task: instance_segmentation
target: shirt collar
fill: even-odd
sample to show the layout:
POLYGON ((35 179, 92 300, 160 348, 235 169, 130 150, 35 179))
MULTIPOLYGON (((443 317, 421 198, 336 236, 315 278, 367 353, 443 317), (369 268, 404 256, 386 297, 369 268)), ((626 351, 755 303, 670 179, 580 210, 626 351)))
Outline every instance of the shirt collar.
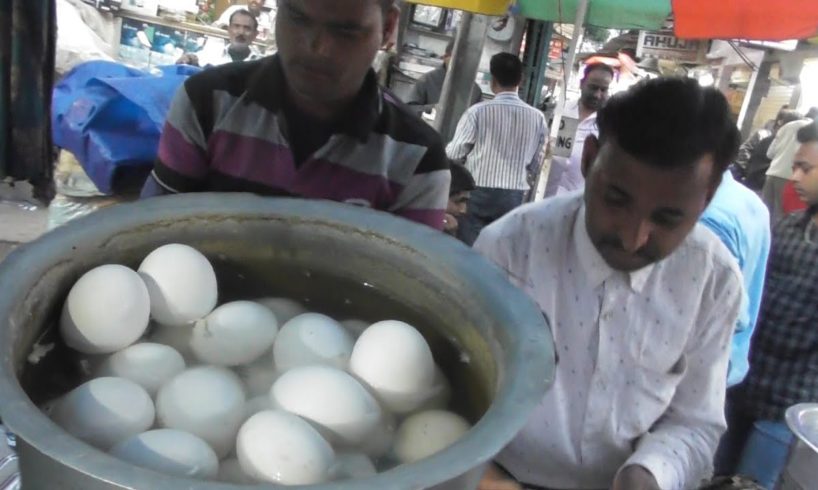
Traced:
POLYGON ((631 289, 638 294, 642 292, 653 270, 655 263, 636 271, 628 273, 618 271, 612 268, 607 264, 591 241, 587 231, 586 222, 586 209, 584 203, 578 212, 574 223, 573 238, 580 266, 593 288, 597 288, 613 276, 620 274, 624 275, 631 289))
MULTIPOLYGON (((334 133, 347 134, 363 142, 367 141, 370 133, 374 130, 382 111, 382 95, 374 71, 370 69, 361 89, 350 106, 337 122, 334 133)), ((248 85, 248 99, 256 102, 274 112, 281 110, 286 92, 287 84, 279 56, 275 55, 264 59, 253 75, 248 85)))

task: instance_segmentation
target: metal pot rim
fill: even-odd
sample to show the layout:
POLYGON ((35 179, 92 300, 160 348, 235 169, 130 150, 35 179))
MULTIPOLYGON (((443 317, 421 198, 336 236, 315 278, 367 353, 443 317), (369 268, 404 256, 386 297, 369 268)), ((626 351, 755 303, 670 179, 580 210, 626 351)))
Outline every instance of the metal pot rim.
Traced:
MULTIPOLYGON (((553 382, 555 368, 553 347, 547 321, 533 302, 505 279, 499 270, 486 261, 473 259, 475 252, 440 232, 380 212, 334 203, 284 198, 271 199, 249 194, 223 194, 201 193, 161 197, 113 207, 79 219, 13 251, 0 266, 0 334, 0 413, 5 424, 27 443, 44 454, 82 473, 134 488, 164 488, 171 484, 214 490, 250 487, 166 476, 128 464, 93 448, 62 430, 34 405, 19 384, 13 364, 13 342, 9 338, 8 315, 23 295, 18 278, 25 277, 33 285, 39 278, 30 279, 34 271, 44 269, 56 246, 109 237, 123 230, 200 215, 286 217, 333 226, 344 226, 387 239, 421 253, 435 256, 468 280, 475 291, 490 297, 502 297, 504 324, 519 329, 504 359, 499 359, 514 382, 502 382, 489 410, 462 440, 431 458, 412 464, 401 466, 367 479, 303 487, 316 490, 346 490, 366 488, 426 488, 461 474, 491 459, 523 428, 528 416, 553 382)), ((271 488, 262 484, 255 488, 271 488)))

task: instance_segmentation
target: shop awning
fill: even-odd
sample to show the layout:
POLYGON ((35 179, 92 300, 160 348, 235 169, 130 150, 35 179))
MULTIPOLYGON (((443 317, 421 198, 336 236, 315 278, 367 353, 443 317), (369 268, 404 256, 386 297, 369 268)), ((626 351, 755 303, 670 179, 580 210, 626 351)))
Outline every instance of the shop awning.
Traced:
MULTIPOLYGON (((685 39, 745 39, 768 40, 801 39, 818 35, 818 0, 589 0, 586 24, 610 28, 654 30, 662 28, 666 21, 672 16, 677 37, 685 39)), ((513 10, 526 17, 557 22, 573 22, 579 0, 517 0, 513 10)))

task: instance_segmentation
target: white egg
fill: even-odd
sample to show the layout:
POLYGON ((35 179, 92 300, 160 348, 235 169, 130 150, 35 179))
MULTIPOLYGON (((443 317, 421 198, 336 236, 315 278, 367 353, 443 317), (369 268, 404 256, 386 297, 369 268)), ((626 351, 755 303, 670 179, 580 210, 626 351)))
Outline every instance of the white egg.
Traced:
POLYGON ((234 370, 243 382, 247 392, 248 396, 254 397, 261 395, 268 396, 271 387, 280 374, 274 367, 272 359, 272 355, 263 355, 260 359, 245 365, 235 367, 234 370))
POLYGON ((142 433, 125 440, 113 447, 110 452, 114 456, 135 465, 163 473, 175 476, 203 479, 210 479, 217 476, 219 468, 219 460, 210 446, 202 439, 187 432, 170 429, 159 429, 142 433))
POLYGON ((115 352, 133 343, 142 336, 148 326, 150 311, 150 299, 146 285, 137 273, 126 267, 119 265, 103 265, 84 274, 72 287, 63 308, 60 323, 60 331, 64 340, 69 347, 86 354, 103 354, 115 352))
POLYGON ((296 367, 318 364, 323 364, 343 369, 347 367, 354 343, 352 338, 346 330, 336 321, 325 315, 314 313, 307 313, 298 316, 283 325, 273 347, 274 360, 277 369, 282 373, 296 367))
POLYGON ((142 386, 151 396, 155 395, 159 388, 171 378, 185 370, 186 364, 181 355, 173 348, 165 345, 153 343, 140 343, 128 347, 108 357, 97 370, 97 376, 108 376, 126 378, 142 386))
POLYGON ((440 410, 430 410, 410 416, 402 423, 397 432, 395 440, 394 452, 401 463, 412 463, 432 455, 452 445, 470 430, 470 424, 460 416, 451 412, 440 410))
POLYGON ((245 394, 240 381, 234 373, 225 368, 210 366, 200 366, 186 370, 172 379, 159 390, 156 401, 157 416, 160 426, 186 431, 198 436, 210 444, 218 456, 223 457, 233 449, 236 434, 244 416, 245 394))
POLYGON ((127 379, 112 377, 104 377, 89 381, 72 390, 56 403, 51 413, 52 419, 65 430, 80 439, 98 448, 105 450, 125 439, 145 431, 153 425, 155 417, 154 405, 149 394, 141 386, 127 379))
POLYGON ((359 382, 346 372, 327 366, 316 365, 296 368, 285 373, 274 383, 270 393, 273 406, 295 414, 329 432, 333 439, 345 445, 352 446, 359 444, 373 431, 381 416, 381 410, 379 404, 359 382))
POLYGON ((353 338, 357 339, 371 324, 362 320, 356 319, 349 319, 340 322, 343 327, 348 331, 353 338))
POLYGON ((273 406, 269 395, 260 395, 262 396, 257 396, 247 401, 245 405, 244 418, 243 420, 245 421, 257 413, 268 410, 272 410, 273 406))
POLYGON ((216 306, 218 293, 216 276, 213 267, 205 256, 190 246, 179 244, 170 244, 158 248, 149 254, 142 262, 138 271, 146 285, 150 296, 151 316, 163 325, 174 326, 186 325, 205 317, 216 306))
POLYGON ((256 301, 259 303, 270 309, 276 316, 281 326, 293 318, 308 311, 298 302, 287 298, 263 298, 256 301))
POLYGON ((192 350, 191 341, 193 330, 193 325, 177 326, 166 326, 155 324, 147 337, 148 342, 166 345, 175 349, 184 359, 188 367, 199 363, 192 350))
POLYGON ((360 479, 372 476, 377 473, 375 466, 370 458, 364 454, 353 452, 336 453, 335 463, 331 471, 334 480, 360 479))
POLYGON ((394 416, 388 412, 382 409, 382 415, 374 429, 358 448, 362 452, 375 459, 382 458, 390 452, 394 443, 396 428, 396 422, 394 416))
POLYGON ((335 456, 332 447, 310 424, 297 416, 280 410, 261 412, 250 418, 240 429, 237 440, 237 453, 240 464, 246 473, 254 479, 287 485, 302 485, 320 483, 328 481, 335 456))
POLYGON ((222 305, 214 310, 202 320, 196 322, 191 339, 191 347, 197 358, 204 363, 226 366, 235 366, 252 362, 260 357, 271 348, 278 332, 278 323, 274 314, 267 308, 257 303, 248 301, 236 301, 222 305))
POLYGON ((382 321, 372 325, 357 339, 350 361, 350 371, 368 385, 389 410, 401 414, 413 411, 428 398, 433 383, 435 366, 431 351, 424 337, 412 326, 400 321, 382 321))
POLYGON ((237 458, 230 458, 222 461, 219 466, 218 476, 217 479, 222 482, 238 484, 253 484, 257 482, 246 474, 242 468, 237 458))

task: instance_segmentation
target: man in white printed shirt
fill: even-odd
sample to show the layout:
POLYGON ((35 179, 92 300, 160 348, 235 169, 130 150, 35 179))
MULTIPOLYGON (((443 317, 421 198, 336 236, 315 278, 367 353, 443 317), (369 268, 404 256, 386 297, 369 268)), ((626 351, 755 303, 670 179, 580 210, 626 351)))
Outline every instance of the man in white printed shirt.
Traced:
POLYGON ((529 293, 550 320, 558 356, 556 381, 517 438, 498 456, 497 461, 512 477, 493 467, 485 477, 480 490, 522 488, 642 490, 671 490, 694 489, 711 474, 714 451, 725 427, 724 403, 730 342, 743 295, 740 270, 727 249, 713 233, 697 223, 739 147, 739 133, 730 119, 726 99, 715 89, 703 89, 692 79, 659 79, 643 82, 610 100, 598 115, 599 139, 590 135, 585 144, 582 169, 587 179, 585 193, 577 192, 521 207, 484 230, 474 247, 506 271, 510 280, 529 293))
POLYGON ((517 92, 522 79, 523 67, 519 57, 509 53, 500 53, 493 56, 490 63, 492 79, 491 86, 496 98, 471 107, 460 119, 454 138, 445 149, 449 158, 456 161, 465 159, 465 165, 474 177, 477 187, 472 193, 467 214, 459 221, 458 238, 471 246, 483 228, 513 209, 521 205, 534 175, 538 174, 542 164, 548 129, 543 114, 520 99, 517 92))

